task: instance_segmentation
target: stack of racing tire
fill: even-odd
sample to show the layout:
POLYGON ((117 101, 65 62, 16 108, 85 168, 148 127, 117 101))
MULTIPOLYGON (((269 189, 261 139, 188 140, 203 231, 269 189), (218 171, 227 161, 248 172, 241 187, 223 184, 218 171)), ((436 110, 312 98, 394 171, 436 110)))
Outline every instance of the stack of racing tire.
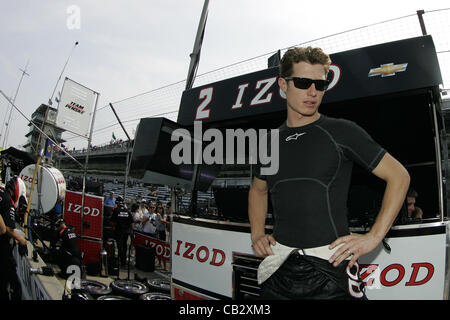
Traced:
POLYGON ((151 280, 144 279, 143 281, 119 279, 112 282, 109 286, 101 282, 93 280, 81 280, 80 290, 83 294, 84 300, 171 300, 170 291, 170 281, 163 279, 149 279, 151 280))

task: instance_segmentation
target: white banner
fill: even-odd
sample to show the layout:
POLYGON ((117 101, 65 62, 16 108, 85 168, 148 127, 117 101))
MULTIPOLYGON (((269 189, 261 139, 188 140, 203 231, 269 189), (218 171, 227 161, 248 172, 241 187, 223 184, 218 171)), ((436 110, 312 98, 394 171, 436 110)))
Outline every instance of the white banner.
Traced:
POLYGON ((90 115, 93 109, 95 101, 95 92, 79 84, 66 77, 63 87, 56 120, 56 125, 61 128, 87 137, 89 132, 90 115))

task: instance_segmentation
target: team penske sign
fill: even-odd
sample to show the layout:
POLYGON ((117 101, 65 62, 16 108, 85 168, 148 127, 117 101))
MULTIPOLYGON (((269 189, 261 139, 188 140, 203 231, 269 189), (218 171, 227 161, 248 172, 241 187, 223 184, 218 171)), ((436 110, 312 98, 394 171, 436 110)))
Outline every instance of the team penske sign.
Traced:
POLYGON ((90 115, 95 103, 95 92, 79 84, 68 78, 66 78, 64 83, 58 110, 56 121, 56 125, 68 131, 70 131, 81 135, 88 136, 90 115))

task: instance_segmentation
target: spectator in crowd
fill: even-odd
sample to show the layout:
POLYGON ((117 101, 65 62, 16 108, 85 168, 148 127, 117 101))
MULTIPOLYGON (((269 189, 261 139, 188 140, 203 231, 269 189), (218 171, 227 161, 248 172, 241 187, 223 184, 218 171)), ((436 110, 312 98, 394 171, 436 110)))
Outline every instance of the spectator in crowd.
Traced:
POLYGON ((138 219, 139 221, 139 205, 134 203, 134 204, 131 205, 131 209, 130 210, 132 214, 133 218, 133 230, 135 230, 140 227, 138 226, 139 224, 138 219))
POLYGON ((421 208, 416 206, 416 198, 418 197, 418 193, 413 189, 409 188, 406 199, 407 200, 408 218, 413 219, 422 219, 423 217, 423 212, 421 208))
MULTIPOLYGON (((156 215, 155 219, 156 223, 156 231, 158 239, 164 242, 166 242, 166 231, 167 217, 165 212, 165 208, 163 206, 161 202, 158 202, 156 209, 156 215)), ((163 267, 165 271, 166 269, 166 261, 159 256, 158 255, 158 260, 160 268, 162 264, 163 267)))
POLYGON ((162 203, 159 202, 156 207, 156 227, 157 235, 159 240, 166 241, 166 231, 167 217, 165 209, 162 204, 162 203))
MULTIPOLYGON (((133 242, 135 232, 138 231, 142 232, 142 221, 143 217, 140 213, 140 207, 138 204, 134 203, 131 206, 131 213, 133 217, 132 235, 131 240, 133 242)), ((134 246, 131 246, 131 256, 135 256, 135 250, 134 246)))
POLYGON ((148 196, 152 196, 156 197, 157 195, 157 188, 153 186, 151 186, 149 190, 148 196))
POLYGON ((133 221, 134 219, 133 229, 137 231, 142 231, 143 229, 143 221, 145 214, 148 214, 148 211, 146 207, 146 201, 142 200, 139 205, 137 204, 133 204, 136 208, 136 210, 132 210, 134 214, 133 221))
POLYGON ((143 232, 148 234, 153 237, 156 237, 156 219, 155 208, 155 204, 151 201, 149 206, 149 210, 148 212, 144 214, 144 217, 142 221, 143 228, 143 232))
MULTIPOLYGON (((170 218, 172 213, 175 213, 173 212, 172 211, 171 202, 169 201, 166 205, 166 238, 167 240, 168 235, 167 235, 170 231, 170 225, 171 218, 170 218)), ((174 209, 175 211, 175 208, 174 209)))
POLYGON ((109 198, 108 196, 107 198, 106 196, 104 205, 105 211, 105 216, 110 217, 115 207, 115 203, 114 192, 110 192, 109 198))

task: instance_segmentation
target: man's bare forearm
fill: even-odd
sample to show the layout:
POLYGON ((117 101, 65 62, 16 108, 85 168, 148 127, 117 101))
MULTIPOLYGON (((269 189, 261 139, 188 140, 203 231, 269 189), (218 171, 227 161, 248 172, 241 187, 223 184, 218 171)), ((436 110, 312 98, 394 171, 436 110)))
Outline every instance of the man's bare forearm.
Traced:
POLYGON ((13 229, 7 227, 6 234, 10 237, 17 241, 22 245, 26 245, 26 241, 25 238, 24 238, 13 229))
POLYGON ((391 227, 404 201, 410 180, 407 170, 395 159, 390 155, 387 152, 372 173, 386 182, 386 186, 381 209, 374 224, 369 232, 363 235, 355 233, 337 238, 330 246, 329 249, 333 249, 340 246, 333 254, 328 261, 335 266, 337 266, 351 255, 351 259, 348 265, 352 267, 358 258, 370 252, 376 248, 383 239, 391 227))
POLYGON ((248 209, 249 213, 249 217, 251 228, 251 236, 253 241, 258 237, 265 235, 265 223, 267 211, 267 191, 263 191, 255 189, 256 188, 251 188, 249 192, 249 207, 248 209))
POLYGON ((374 236, 381 241, 385 236, 391 227, 397 216, 403 204, 410 182, 410 177, 406 170, 400 170, 396 176, 386 181, 387 182, 381 209, 370 232, 374 236))
POLYGON ((253 249, 258 256, 265 257, 273 254, 271 247, 277 243, 273 236, 265 233, 265 221, 267 213, 268 187, 265 181, 255 178, 249 193, 249 217, 251 228, 251 240, 253 249))

